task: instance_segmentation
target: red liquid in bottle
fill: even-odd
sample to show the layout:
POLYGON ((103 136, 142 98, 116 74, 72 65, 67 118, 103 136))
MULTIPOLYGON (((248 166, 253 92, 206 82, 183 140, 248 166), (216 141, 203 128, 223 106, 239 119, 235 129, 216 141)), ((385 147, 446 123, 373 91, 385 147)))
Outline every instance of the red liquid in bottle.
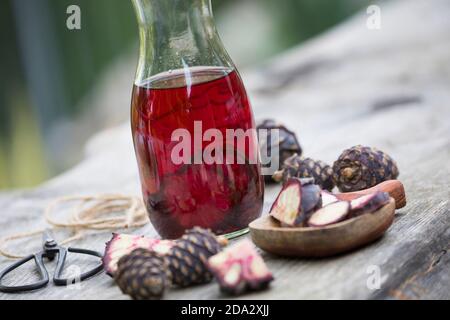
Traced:
MULTIPOLYGON (((226 137, 226 129, 243 130, 254 129, 254 120, 248 99, 241 80, 237 72, 221 68, 192 68, 187 75, 181 71, 164 74, 143 82, 134 88, 132 107, 132 125, 133 135, 140 173, 144 199, 152 223, 163 238, 178 238, 188 229, 197 226, 211 229, 218 234, 224 234, 247 228, 249 223, 260 216, 263 206, 264 184, 259 164, 248 160, 245 164, 231 163, 225 159, 223 163, 203 164, 175 164, 172 158, 172 150, 180 141, 172 141, 173 131, 179 129, 184 129, 190 133, 194 140, 194 122, 201 122, 203 133, 209 129, 217 129, 226 137)), ((245 147, 233 146, 236 155, 248 159, 252 158, 250 144, 257 144, 256 135, 247 141, 245 147)), ((210 142, 200 143, 200 149, 192 143, 192 156, 199 155, 210 142)), ((229 145, 229 141, 224 141, 224 151, 229 145)))

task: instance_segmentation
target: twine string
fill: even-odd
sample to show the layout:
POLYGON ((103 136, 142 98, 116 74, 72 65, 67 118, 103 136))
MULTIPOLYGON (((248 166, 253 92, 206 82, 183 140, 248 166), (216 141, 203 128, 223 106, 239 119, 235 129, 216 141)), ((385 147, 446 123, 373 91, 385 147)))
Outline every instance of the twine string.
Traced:
POLYGON ((121 229, 137 228, 145 226, 149 221, 145 208, 141 200, 137 197, 121 195, 99 195, 95 196, 82 196, 64 197, 58 198, 48 204, 44 211, 44 217, 50 228, 14 234, 0 239, 0 255, 10 259, 20 259, 25 257, 6 250, 6 245, 10 242, 33 237, 42 234, 47 230, 65 229, 71 231, 73 235, 60 242, 61 246, 84 238, 89 230, 102 231, 113 231, 121 229), (72 203, 71 213, 65 217, 57 218, 56 213, 61 211, 55 210, 63 204, 69 204, 72 203))

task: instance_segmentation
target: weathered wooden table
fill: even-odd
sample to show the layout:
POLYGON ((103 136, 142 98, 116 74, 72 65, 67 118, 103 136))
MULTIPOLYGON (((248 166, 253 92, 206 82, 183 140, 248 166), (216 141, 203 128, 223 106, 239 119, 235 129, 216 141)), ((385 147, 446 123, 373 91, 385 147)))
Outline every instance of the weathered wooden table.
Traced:
MULTIPOLYGON (((279 57, 264 67, 244 74, 257 118, 275 118, 296 129, 307 155, 332 163, 345 148, 358 144, 375 146, 390 153, 399 163, 409 202, 407 207, 399 211, 394 225, 381 240, 359 251, 333 258, 319 260, 285 259, 263 254, 276 279, 270 290, 243 296, 248 299, 446 299, 450 298, 450 214, 449 210, 450 136, 450 14, 450 2, 446 0, 406 0, 382 5, 382 30, 369 30, 366 26, 366 16, 362 14, 328 33, 279 57), (374 270, 380 270, 381 287, 378 291, 367 285, 374 270)), ((139 195, 139 184, 129 128, 128 124, 97 135, 87 144, 85 160, 75 168, 34 190, 0 194, 0 236, 37 229, 45 226, 42 209, 55 198, 66 195, 90 195, 116 192, 139 195)), ((126 299, 108 276, 104 274, 82 284, 80 289, 57 288, 51 285, 42 291, 17 295, 0 294, 0 299, 126 299)), ((215 283, 186 290, 171 290, 166 299, 223 299, 215 283)), ((111 234, 102 233, 79 242, 77 246, 102 250, 111 234)), ((16 244, 12 249, 25 253, 40 250, 37 238, 16 244)), ((277 187, 268 187, 265 207, 270 205, 277 191, 277 187)), ((156 235, 151 225, 140 230, 126 231, 138 234, 156 235)), ((15 274, 17 282, 31 280, 26 271, 15 274)), ((0 257, 0 269, 12 262, 0 257)))

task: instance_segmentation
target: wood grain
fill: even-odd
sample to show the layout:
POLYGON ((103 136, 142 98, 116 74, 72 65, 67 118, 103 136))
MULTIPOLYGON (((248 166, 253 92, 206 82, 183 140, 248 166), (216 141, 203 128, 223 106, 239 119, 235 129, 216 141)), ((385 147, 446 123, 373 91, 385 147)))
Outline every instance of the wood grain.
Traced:
MULTIPOLYGON (((367 30, 365 11, 328 33, 278 57, 262 68, 243 73, 258 119, 275 118, 296 131, 307 156, 333 163, 342 151, 354 145, 362 144, 376 147, 390 154, 398 163, 408 199, 408 206, 397 211, 394 224, 381 239, 355 252, 325 259, 288 259, 262 253, 276 279, 270 290, 246 295, 242 299, 450 299, 450 271, 448 267, 450 240, 450 184, 450 94, 448 87, 450 80, 450 18, 450 2, 446 0, 400 0, 381 3, 383 21, 381 30, 367 30), (373 267, 379 268, 381 279, 380 290, 366 286, 373 267), (404 101, 400 105, 384 101, 404 101), (402 97, 419 97, 415 99, 399 99, 402 97)), ((67 195, 87 195, 109 193, 141 194, 129 126, 125 124, 94 137, 87 145, 85 160, 74 168, 36 189, 0 194, 0 237, 45 227, 42 209, 56 197, 67 195)), ((74 289, 49 287, 41 291, 11 296, 0 293, 0 299, 127 299, 104 273, 74 289)), ((223 299, 216 283, 185 290, 170 290, 166 299, 223 299)), ((73 246, 102 250, 110 235, 106 232, 87 237, 73 246)), ((12 244, 11 249, 28 254, 39 250, 40 242, 38 238, 12 244)), ((25 267, 10 280, 17 283, 30 281, 35 275, 31 266, 25 267)), ((266 188, 266 213, 279 190, 278 185, 266 188)), ((124 232, 156 236, 154 229, 148 226, 139 230, 124 230, 124 232)), ((93 262, 69 258, 70 262, 82 268, 93 262)), ((10 260, 0 258, 0 269, 9 264, 10 260)), ((63 239, 66 235, 58 231, 56 239, 63 239)), ((134 70, 134 60, 129 67, 134 70)), ((124 90, 124 95, 129 95, 129 90, 124 90)))

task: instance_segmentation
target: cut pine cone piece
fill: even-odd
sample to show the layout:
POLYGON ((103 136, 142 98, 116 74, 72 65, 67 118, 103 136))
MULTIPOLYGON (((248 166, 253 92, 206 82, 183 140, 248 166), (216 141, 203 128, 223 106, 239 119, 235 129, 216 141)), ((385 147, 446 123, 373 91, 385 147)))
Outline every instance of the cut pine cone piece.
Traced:
MULTIPOLYGON (((272 151, 276 154, 271 154, 271 163, 279 163, 277 170, 280 170, 284 162, 290 157, 296 154, 301 155, 303 151, 295 133, 289 130, 283 125, 276 122, 276 120, 268 119, 263 121, 257 126, 259 143, 260 143, 261 154, 267 154, 272 151), (278 141, 272 141, 272 130, 278 130, 279 135, 278 137, 278 141), (267 136, 263 138, 260 134, 261 130, 267 130, 267 136), (276 150, 279 152, 274 152, 276 150)), ((274 181, 270 175, 265 177, 265 181, 268 183, 273 183, 274 181)))
POLYGON ((314 213, 309 220, 308 223, 309 226, 318 228, 327 226, 338 223, 346 219, 349 215, 351 206, 349 202, 340 201, 342 202, 337 202, 330 204, 327 206, 322 208, 314 213))
POLYGON ((291 227, 297 227, 304 226, 311 215, 317 210, 322 207, 322 200, 320 187, 312 183, 311 180, 303 180, 296 178, 290 178, 283 188, 273 205, 270 211, 270 215, 274 218, 279 221, 282 226, 291 227))
POLYGON ((127 255, 139 248, 143 248, 157 253, 163 255, 169 252, 170 248, 174 245, 174 241, 151 238, 140 236, 121 234, 115 234, 114 232, 112 239, 108 242, 106 244, 104 255, 102 260, 104 268, 107 274, 113 277, 117 269, 117 263, 122 257, 127 255))

